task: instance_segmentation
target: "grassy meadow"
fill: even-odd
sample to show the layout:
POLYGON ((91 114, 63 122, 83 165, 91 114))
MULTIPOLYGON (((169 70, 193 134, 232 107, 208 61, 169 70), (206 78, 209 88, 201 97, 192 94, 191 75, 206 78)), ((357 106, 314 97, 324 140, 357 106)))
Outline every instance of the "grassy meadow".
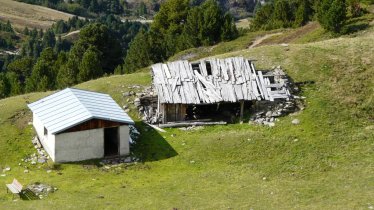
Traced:
MULTIPOLYGON (((374 34, 370 26, 365 32, 316 42, 291 43, 287 46, 270 44, 246 50, 244 43, 250 44, 258 34, 249 34, 231 42, 221 44, 212 49, 216 57, 240 56, 255 59, 258 69, 281 65, 294 81, 300 83, 305 107, 302 111, 280 118, 275 127, 258 126, 247 123, 205 127, 199 130, 185 131, 178 129, 166 129, 167 133, 160 133, 148 128, 140 122, 134 107, 130 106, 130 114, 137 122, 141 137, 133 151, 142 161, 107 170, 97 165, 97 160, 80 163, 32 165, 21 163, 20 159, 35 152, 31 142, 34 133, 30 122, 32 117, 25 105, 51 93, 34 93, 0 100, 0 168, 11 167, 9 172, 0 172, 0 183, 4 188, 0 193, 0 205, 9 209, 203 209, 369 209, 374 208, 374 34), (42 200, 27 201, 12 200, 12 195, 6 193, 5 183, 10 183, 14 177, 25 185, 34 182, 48 183, 59 189, 42 200), (290 122, 296 118, 300 120, 300 125, 294 125, 290 122), (26 165, 30 173, 23 173, 26 165), (223 50, 230 46, 232 50, 223 50), (47 169, 54 169, 48 174, 47 169)), ((107 77, 80 84, 79 88, 109 93, 121 106, 131 103, 121 96, 123 92, 136 89, 132 85, 149 86, 151 79, 148 70, 133 74, 107 77)))
POLYGON ((9 20, 14 27, 23 30, 26 26, 30 28, 46 29, 50 27, 53 23, 60 19, 67 20, 71 17, 73 17, 73 15, 55 10, 46 7, 35 5, 28 4, 20 2, 13 0, 0 0, 0 20, 5 22, 9 20))

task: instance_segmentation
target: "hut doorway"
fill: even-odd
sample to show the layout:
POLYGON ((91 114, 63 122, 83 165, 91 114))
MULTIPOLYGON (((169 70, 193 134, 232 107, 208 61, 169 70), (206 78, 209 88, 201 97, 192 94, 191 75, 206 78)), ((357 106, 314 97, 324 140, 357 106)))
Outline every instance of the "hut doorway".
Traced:
POLYGON ((118 127, 113 127, 111 128, 104 128, 104 156, 115 156, 119 154, 119 136, 118 127))

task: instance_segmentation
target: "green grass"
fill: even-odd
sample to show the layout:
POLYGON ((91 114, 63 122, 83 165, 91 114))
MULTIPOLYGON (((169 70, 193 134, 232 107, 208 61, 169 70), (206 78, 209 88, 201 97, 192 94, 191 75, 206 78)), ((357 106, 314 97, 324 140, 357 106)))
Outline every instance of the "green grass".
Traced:
MULTIPOLYGON (((137 114, 133 106, 131 114, 142 133, 140 141, 134 151, 144 161, 108 171, 96 166, 94 161, 80 163, 62 164, 50 173, 45 172, 49 166, 43 165, 29 166, 30 174, 23 174, 24 165, 18 166, 19 160, 28 154, 35 153, 31 141, 33 134, 32 126, 26 124, 30 119, 30 115, 26 108, 26 101, 32 102, 50 93, 36 93, 0 100, 0 167, 11 166, 11 171, 6 173, 6 177, 0 177, 0 186, 11 182, 14 177, 24 184, 39 181, 56 186, 59 190, 43 200, 29 201, 12 201, 12 197, 4 190, 0 191, 0 205, 9 209, 214 209, 365 209, 374 205, 374 64, 374 33, 369 28, 367 32, 358 35, 305 44, 290 44, 287 48, 277 45, 256 48, 231 52, 225 52, 226 47, 234 49, 250 39, 238 40, 220 45, 213 49, 222 54, 218 57, 224 57, 241 55, 256 59, 256 63, 259 68, 269 68, 276 65, 282 65, 295 82, 314 81, 302 87, 302 94, 305 98, 305 110, 279 119, 274 128, 244 124, 233 124, 225 126, 213 126, 195 131, 182 131, 178 129, 167 129, 167 133, 159 133, 146 127, 138 121, 137 114), (293 118, 301 119, 300 125, 291 125, 293 118), (90 169, 84 168, 82 164, 91 164, 90 169)), ((133 85, 138 84, 143 87, 150 84, 150 75, 145 71, 140 73, 103 78, 77 85, 81 88, 110 93, 120 105, 129 104, 121 95, 133 85)))

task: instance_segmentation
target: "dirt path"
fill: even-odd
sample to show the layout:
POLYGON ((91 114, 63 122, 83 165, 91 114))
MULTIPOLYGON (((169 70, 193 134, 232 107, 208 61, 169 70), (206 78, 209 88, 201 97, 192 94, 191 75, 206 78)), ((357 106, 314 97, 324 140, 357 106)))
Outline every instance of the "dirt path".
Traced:
POLYGON ((249 49, 253 48, 260 44, 265 40, 269 38, 277 35, 281 35, 283 33, 281 32, 277 32, 279 33, 269 34, 268 34, 264 36, 257 38, 256 39, 248 48, 249 49))
POLYGON ((76 31, 69 32, 68 34, 62 36, 61 38, 66 38, 72 35, 76 34, 80 32, 80 30, 76 30, 76 31))

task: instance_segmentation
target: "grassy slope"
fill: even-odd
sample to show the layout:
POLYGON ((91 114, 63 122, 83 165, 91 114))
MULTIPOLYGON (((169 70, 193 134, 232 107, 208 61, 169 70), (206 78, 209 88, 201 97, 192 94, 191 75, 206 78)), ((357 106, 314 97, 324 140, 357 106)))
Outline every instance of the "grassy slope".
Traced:
MULTIPOLYGON (((306 101, 306 109, 299 113, 281 118, 274 128, 241 124, 207 127, 202 130, 186 132, 169 128, 167 133, 160 134, 154 131, 145 131, 143 126, 138 123, 143 135, 136 152, 145 162, 108 172, 98 168, 86 169, 80 164, 62 164, 59 176, 56 170, 47 175, 45 166, 29 166, 30 174, 23 174, 24 167, 18 166, 18 161, 26 154, 34 153, 30 140, 32 136, 32 126, 22 129, 27 114, 20 116, 20 110, 26 109, 25 100, 33 101, 49 93, 37 93, 0 100, 0 167, 11 166, 12 170, 4 177, 0 177, 0 185, 10 182, 15 177, 23 183, 41 181, 56 185, 60 190, 44 200, 27 202, 21 201, 13 202, 10 195, 0 190, 0 204, 10 209, 49 209, 53 207, 59 209, 88 209, 99 208, 114 209, 118 207, 132 209, 223 209, 229 208, 238 209, 365 209, 374 204, 374 176, 374 93, 374 33, 372 29, 355 37, 348 37, 306 44, 290 44, 288 48, 277 45, 267 46, 218 55, 222 57, 241 55, 251 58, 257 59, 257 67, 268 68, 274 65, 282 65, 290 76, 297 82, 314 81, 302 88, 306 101), (301 119, 301 124, 296 126, 291 124, 293 118, 301 119), (101 194, 105 198, 97 198, 101 194)), ((78 87, 110 93, 120 105, 127 103, 121 96, 121 91, 126 91, 131 84, 147 85, 151 81, 147 72, 129 75, 104 78, 77 85, 78 87)), ((132 111, 132 116, 136 119, 136 113, 132 111)))
POLYGON ((33 27, 45 29, 50 27, 53 23, 60 19, 67 20, 74 15, 55 10, 45 7, 23 3, 12 0, 0 0, 0 20, 5 21, 9 20, 13 26, 22 30, 26 26, 30 28, 35 28, 33 27))

